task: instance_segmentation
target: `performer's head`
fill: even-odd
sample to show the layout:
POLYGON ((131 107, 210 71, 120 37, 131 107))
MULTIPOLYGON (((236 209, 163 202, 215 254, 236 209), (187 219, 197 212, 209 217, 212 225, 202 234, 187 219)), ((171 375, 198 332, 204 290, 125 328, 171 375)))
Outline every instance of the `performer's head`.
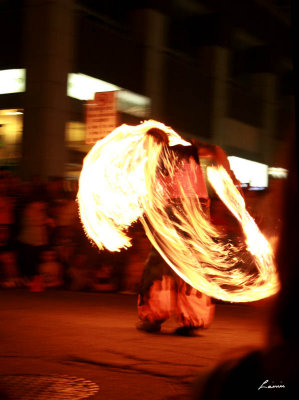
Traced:
POLYGON ((157 142, 158 143, 162 143, 166 145, 170 144, 169 143, 168 135, 162 130, 158 128, 151 128, 145 133, 148 135, 152 136, 157 142))

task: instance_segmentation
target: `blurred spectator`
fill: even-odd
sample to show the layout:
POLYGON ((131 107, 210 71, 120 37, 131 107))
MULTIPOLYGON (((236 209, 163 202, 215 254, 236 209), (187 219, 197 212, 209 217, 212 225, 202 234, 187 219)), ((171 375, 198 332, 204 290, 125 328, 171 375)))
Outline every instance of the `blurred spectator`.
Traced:
POLYGON ((2 225, 4 226, 0 226, 0 252, 1 252, 6 249, 9 245, 9 238, 10 240, 9 230, 6 225, 2 225))
POLYGON ((65 193, 64 186, 64 179, 60 177, 51 177, 47 183, 47 194, 49 203, 58 201, 63 198, 65 193))
POLYGON ((88 290, 92 289, 95 281, 93 274, 94 270, 88 265, 88 258, 86 254, 82 253, 78 253, 74 255, 72 264, 67 271, 69 282, 69 288, 75 291, 88 290))
POLYGON ((63 265, 63 275, 66 285, 68 280, 67 271, 71 266, 71 264, 76 247, 76 230, 83 230, 78 220, 78 206, 73 193, 69 192, 63 195, 63 198, 56 202, 56 204, 52 203, 52 209, 50 212, 54 220, 54 226, 51 232, 50 238, 50 242, 57 254, 57 260, 63 265))
POLYGON ((103 264, 95 271, 93 284, 92 285, 93 290, 98 291, 114 291, 116 290, 116 286, 115 282, 113 278, 113 265, 111 264, 103 264))
POLYGON ((0 178, 0 226, 2 241, 5 236, 5 239, 8 244, 11 240, 12 231, 12 227, 14 222, 14 204, 13 199, 8 196, 7 179, 2 176, 0 178))
POLYGON ((64 193, 63 196, 56 200, 56 201, 49 204, 49 212, 54 222, 54 228, 52 232, 51 239, 51 244, 57 245, 64 235, 71 237, 78 212, 78 205, 74 197, 71 193, 64 193))
POLYGON ((38 273, 41 277, 45 288, 61 287, 63 284, 63 269, 61 264, 57 260, 57 256, 55 252, 51 247, 46 247, 48 248, 43 249, 40 256, 41 261, 38 266, 38 273))
POLYGON ((106 257, 111 261, 105 264, 104 260, 105 256, 94 246, 88 240, 83 230, 78 211, 78 205, 76 201, 77 187, 77 182, 65 181, 61 178, 51 178, 49 182, 43 182, 39 176, 35 176, 29 181, 22 181, 11 173, 7 171, 0 171, 0 282, 7 286, 21 285, 29 285, 31 290, 39 291, 50 285, 39 275, 39 268, 45 268, 44 277, 57 274, 54 270, 59 268, 62 275, 54 285, 64 282, 64 287, 70 287, 80 290, 94 290, 94 286, 104 277, 96 276, 102 274, 101 265, 111 265, 111 271, 114 290, 118 290, 118 272, 123 269, 121 259, 110 254, 106 257), (51 258, 48 251, 43 251, 51 245, 51 258), (84 258, 85 262, 81 263, 84 258))
POLYGON ((57 177, 50 177, 46 184, 46 194, 47 208, 47 212, 49 216, 53 221, 53 225, 49 231, 49 243, 54 244, 56 236, 59 230, 58 221, 60 217, 60 210, 65 197, 64 182, 63 178, 57 177))
POLYGON ((15 222, 13 228, 13 234, 12 232, 14 242, 16 242, 20 232, 23 222, 22 220, 25 208, 29 202, 31 202, 33 198, 44 198, 44 193, 45 193, 44 189, 40 184, 36 185, 35 181, 20 181, 16 191, 14 195, 14 218, 15 222))
POLYGON ((13 288, 23 286, 24 283, 22 279, 20 278, 17 263, 17 258, 15 252, 8 249, 0 253, 1 278, 0 279, 1 286, 5 288, 13 288))
POLYGON ((20 273, 24 276, 30 278, 37 274, 37 269, 40 259, 40 254, 44 246, 49 245, 48 228, 53 225, 53 221, 47 216, 47 203, 42 199, 31 199, 25 207, 22 217, 20 231, 18 237, 20 273))
POLYGON ((51 244, 55 250, 57 257, 57 261, 61 264, 63 271, 63 279, 67 285, 67 271, 71 266, 71 265, 76 247, 76 244, 74 240, 74 236, 71 228, 67 227, 68 228, 61 227, 61 228, 56 236, 54 243, 51 244))

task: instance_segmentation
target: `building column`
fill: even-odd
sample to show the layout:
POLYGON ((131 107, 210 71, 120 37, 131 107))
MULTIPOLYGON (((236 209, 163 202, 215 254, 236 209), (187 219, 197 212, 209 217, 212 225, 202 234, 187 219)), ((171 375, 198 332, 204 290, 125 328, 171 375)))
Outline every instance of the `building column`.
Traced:
POLYGON ((69 101, 67 95, 67 78, 72 66, 73 42, 73 0, 24 0, 24 56, 26 72, 26 85, 24 115, 24 127, 23 131, 21 172, 24 178, 28 179, 35 175, 45 178, 53 176, 63 177, 66 159, 65 136, 65 129, 69 116, 69 101))
POLYGON ((165 45, 167 26, 167 17, 158 11, 151 9, 140 9, 131 13, 131 28, 136 38, 142 42, 145 48, 144 57, 144 85, 145 95, 151 99, 151 117, 159 120, 163 114, 163 99, 165 95, 163 90, 164 86, 164 76, 163 53, 165 45))
POLYGON ((213 45, 215 46, 207 46, 199 48, 199 55, 202 72, 207 76, 207 78, 212 80, 212 90, 210 98, 212 105, 211 109, 212 109, 210 125, 211 127, 211 138, 214 143, 221 146, 225 146, 225 132, 223 132, 224 127, 223 120, 227 115, 228 99, 229 101, 228 92, 228 80, 230 75, 231 59, 231 54, 229 49, 221 46, 213 45))
POLYGON ((276 156, 273 152, 275 151, 275 132, 277 120, 276 118, 277 116, 277 101, 276 103, 277 95, 277 78, 274 74, 268 73, 257 73, 253 75, 253 80, 255 88, 261 98, 263 103, 262 120, 262 131, 263 133, 260 138, 260 152, 263 156, 263 162, 267 164, 271 164, 276 156))

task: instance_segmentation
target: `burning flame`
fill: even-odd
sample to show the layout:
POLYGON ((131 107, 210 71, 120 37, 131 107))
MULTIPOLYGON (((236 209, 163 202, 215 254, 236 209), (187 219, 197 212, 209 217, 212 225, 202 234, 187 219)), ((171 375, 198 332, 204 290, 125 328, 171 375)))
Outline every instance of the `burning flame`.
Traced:
POLYGON ((187 192, 179 182, 180 198, 173 200, 165 183, 166 175, 175 181, 177 171, 182 167, 170 147, 177 145, 190 146, 175 131, 161 123, 151 120, 136 126, 122 125, 94 146, 85 158, 79 182, 78 199, 81 219, 87 234, 101 249, 106 248, 112 252, 131 246, 131 240, 127 232, 133 222, 140 220, 150 241, 165 260, 181 278, 198 290, 212 297, 227 301, 240 302, 254 301, 270 296, 278 291, 279 285, 272 249, 247 211, 243 199, 225 170, 221 167, 208 167, 208 178, 218 195, 240 223, 246 239, 246 246, 234 243, 223 236, 209 221, 190 182, 187 192), (167 134, 169 147, 147 134, 151 128, 158 128, 167 134))

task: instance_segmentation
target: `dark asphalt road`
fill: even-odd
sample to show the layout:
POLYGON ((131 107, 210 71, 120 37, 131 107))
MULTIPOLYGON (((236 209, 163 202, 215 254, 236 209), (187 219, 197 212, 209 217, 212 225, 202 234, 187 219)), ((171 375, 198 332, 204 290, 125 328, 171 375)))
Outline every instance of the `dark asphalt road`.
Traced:
MULTIPOLYGON (((29 374, 67 376, 82 378, 96 383, 100 389, 89 399, 122 400, 139 400, 188 399, 190 386, 196 376, 226 357, 230 356, 236 352, 260 345, 264 342, 266 319, 269 312, 267 303, 237 305, 233 304, 217 304, 215 318, 210 328, 201 331, 199 336, 190 338, 173 336, 172 331, 177 326, 174 320, 168 321, 161 334, 147 334, 134 329, 137 320, 136 305, 136 296, 123 294, 50 291, 35 294, 25 290, 0 290, 0 316, 1 320, 0 337, 1 362, 0 367, 0 379, 5 374, 10 376, 16 374, 25 375, 29 374)), ((18 400, 36 398, 28 396, 27 383, 19 383, 19 393, 27 393, 14 399, 18 400)), ((64 396, 41 397, 45 399, 73 399, 81 397, 70 397, 64 396)), ((15 389, 11 389, 13 397, 15 389)))

